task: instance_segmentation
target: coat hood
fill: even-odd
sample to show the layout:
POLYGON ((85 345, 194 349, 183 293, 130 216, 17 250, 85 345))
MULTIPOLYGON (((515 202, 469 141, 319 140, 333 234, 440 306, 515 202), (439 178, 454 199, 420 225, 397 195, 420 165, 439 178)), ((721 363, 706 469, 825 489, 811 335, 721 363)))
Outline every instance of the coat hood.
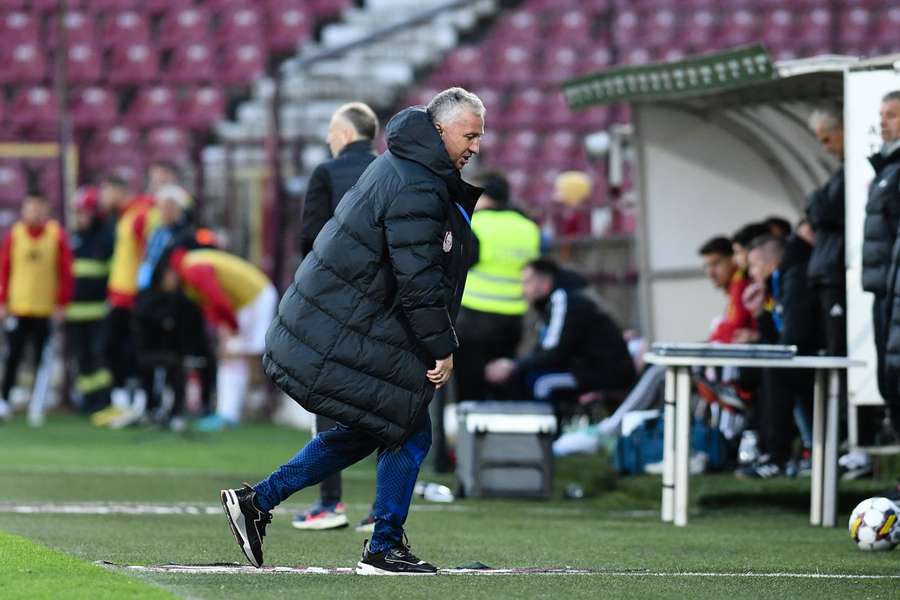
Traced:
POLYGON ((388 123, 385 129, 388 150, 397 157, 419 163, 431 171, 445 182, 452 199, 460 204, 471 217, 475 205, 483 190, 464 181, 459 172, 454 166, 431 118, 423 107, 409 107, 396 114, 388 123))

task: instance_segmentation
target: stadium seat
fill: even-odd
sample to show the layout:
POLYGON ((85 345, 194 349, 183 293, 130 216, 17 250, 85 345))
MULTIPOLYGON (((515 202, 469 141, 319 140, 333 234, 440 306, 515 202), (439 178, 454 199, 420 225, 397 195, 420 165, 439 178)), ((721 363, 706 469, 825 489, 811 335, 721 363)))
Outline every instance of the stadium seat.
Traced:
POLYGON ((190 6, 185 8, 175 9, 165 13, 159 33, 159 45, 161 49, 172 49, 190 43, 199 43, 208 41, 210 37, 210 31, 211 17, 208 11, 196 6, 190 6))
POLYGON ((178 116, 178 123, 183 127, 196 130, 204 130, 210 128, 225 117, 225 99, 221 90, 211 86, 205 86, 188 90, 185 97, 180 106, 178 116))
POLYGON ((585 11, 578 9, 570 9, 552 20, 546 39, 552 42, 557 41, 566 41, 571 44, 576 45, 586 44, 591 41, 591 29, 592 23, 590 18, 585 11))
POLYGON ((51 208, 51 212, 56 213, 58 212, 57 208, 61 206, 61 199, 62 195, 61 184, 61 175, 58 161, 52 160, 51 161, 43 160, 38 164, 34 165, 33 172, 37 173, 37 187, 43 193, 45 198, 49 201, 51 208))
POLYGON ((227 47, 223 54, 220 68, 217 74, 217 80, 226 85, 241 86, 246 86, 265 75, 267 54, 261 45, 253 44, 242 44, 234 46, 227 47))
POLYGON ((92 43, 77 43, 67 47, 67 58, 66 75, 69 82, 73 84, 91 84, 100 80, 102 73, 102 64, 100 50, 92 43))
POLYGON ((697 10, 690 15, 685 26, 680 31, 677 36, 680 43, 694 51, 702 52, 711 45, 715 35, 715 29, 719 21, 717 13, 710 10, 697 10))
POLYGON ((900 49, 897 33, 900 29, 900 7, 894 6, 882 12, 881 17, 875 25, 874 40, 878 43, 887 45, 893 53, 900 49))
POLYGON ((150 16, 158 16, 168 12, 179 10, 193 6, 193 0, 140 0, 140 6, 144 13, 150 16))
POLYGON ((19 11, 26 10, 29 5, 29 0, 0 0, 0 14, 7 14, 13 11, 19 11))
POLYGON ((259 45, 266 41, 263 32, 263 16, 257 8, 245 5, 225 10, 219 17, 219 24, 217 35, 220 45, 225 46, 237 44, 252 44, 259 45))
POLYGON ((615 43, 619 45, 630 47, 637 41, 639 41, 640 31, 640 19, 639 15, 635 10, 620 10, 616 15, 612 28, 615 43))
POLYGON ((25 175, 20 165, 15 161, 11 161, 7 159, 0 159, 0 204, 8 204, 17 205, 21 202, 27 191, 27 183, 25 175))
POLYGON ((870 36, 872 32, 870 14, 868 10, 861 8, 854 8, 842 11, 839 19, 838 31, 841 42, 851 44, 865 42, 870 36))
POLYGON ((719 44, 723 46, 734 46, 752 43, 758 39, 758 20, 753 12, 745 9, 740 9, 730 13, 726 14, 723 21, 718 39, 719 44))
POLYGON ((71 115, 73 126, 77 129, 83 129, 109 126, 116 120, 118 108, 115 94, 108 87, 96 86, 89 86, 73 92, 70 104, 71 115))
POLYGON ((592 49, 583 54, 577 66, 576 73, 579 75, 585 75, 594 73, 608 68, 612 63, 612 56, 608 47, 601 46, 592 49))
POLYGON ((336 16, 349 7, 353 6, 354 0, 308 0, 312 13, 320 17, 328 18, 336 16))
POLYGON ((539 89, 535 88, 531 88, 517 92, 512 98, 508 106, 504 113, 503 125, 507 127, 511 127, 534 126, 540 123, 542 119, 542 109, 544 102, 544 93, 539 89))
POLYGON ((768 45, 773 46, 784 45, 791 42, 794 38, 794 17, 792 11, 780 8, 770 12, 763 17, 761 29, 761 40, 768 45))
POLYGON ((539 15, 526 9, 519 9, 507 15, 502 16, 492 32, 492 43, 498 43, 502 45, 514 42, 531 43, 541 38, 541 27, 539 15))
POLYGON ((678 24, 675 10, 663 9, 655 13, 652 17, 646 20, 643 30, 642 36, 646 45, 653 48, 666 48, 670 46, 677 37, 678 29, 677 31, 678 24))
POLYGON ((176 127, 158 127, 148 132, 145 148, 146 157, 150 161, 165 160, 177 163, 188 160, 190 153, 190 137, 186 131, 176 127))
POLYGON ((507 136, 504 141, 503 147, 500 151, 502 159, 506 164, 525 165, 529 165, 536 162, 539 139, 537 132, 528 129, 524 129, 507 136))
POLYGON ((125 117, 126 123, 138 127, 148 127, 166 124, 172 124, 178 120, 178 111, 175 94, 169 87, 162 85, 149 86, 140 89, 125 117))
POLYGON ((269 46, 274 52, 290 52, 295 50, 301 42, 308 40, 312 33, 312 23, 305 11, 292 0, 280 0, 269 4, 269 24, 266 34, 269 46))
POLYGON ((579 126, 579 121, 578 116, 569 107, 562 93, 558 91, 549 92, 545 97, 545 102, 542 109, 543 117, 543 123, 550 128, 570 129, 579 126))
POLYGON ((88 167, 94 169, 103 168, 107 166, 118 158, 129 158, 141 155, 140 140, 136 131, 129 127, 121 125, 115 125, 106 129, 96 132, 84 153, 83 160, 88 167))
POLYGON ((140 8, 142 3, 141 0, 85 0, 85 8, 95 13, 103 13, 108 15, 114 13, 140 8))
POLYGON ((108 81, 115 85, 143 85, 151 83, 157 76, 159 69, 158 55, 151 45, 144 43, 134 43, 126 46, 119 46, 113 50, 108 76, 108 81))
POLYGON ((449 53, 437 71, 436 76, 442 88, 448 85, 456 85, 471 86, 487 79, 487 68, 480 49, 474 46, 460 45, 449 53))
POLYGON ((133 10, 125 10, 110 14, 106 18, 101 39, 104 46, 108 48, 133 43, 149 43, 151 38, 149 22, 141 12, 133 10))
POLYGON ((59 114, 57 97, 49 88, 41 86, 20 88, 9 109, 9 120, 14 130, 33 139, 52 132, 55 136, 55 126, 58 121, 59 114))
POLYGON ((164 75, 165 79, 172 84, 192 84, 210 82, 218 77, 216 66, 214 62, 214 56, 211 46, 206 43, 192 43, 176 48, 171 59, 167 70, 164 75))
MULTIPOLYGON (((96 21, 91 14, 81 11, 74 11, 70 10, 65 15, 63 22, 66 38, 66 44, 70 46, 81 44, 95 44, 97 36, 96 21)), ((47 29, 47 39, 49 40, 50 46, 55 48, 59 42, 59 28, 52 25, 52 20, 47 29)))
POLYGON ((830 45, 831 38, 832 16, 831 11, 826 8, 819 7, 807 12, 803 12, 797 15, 797 23, 793 39, 796 44, 805 46, 822 45, 826 46, 830 45))
POLYGON ((536 73, 537 79, 542 82, 548 84, 556 84, 574 76, 578 73, 579 52, 574 48, 568 45, 558 45, 555 47, 545 47, 540 66, 536 73))
POLYGON ((505 84, 511 83, 526 84, 531 82, 535 68, 534 52, 529 45, 511 45, 499 50, 498 55, 494 57, 491 66, 492 79, 505 84))
POLYGON ((578 149, 581 139, 570 131, 564 130, 545 135, 540 144, 537 155, 538 162, 543 165, 567 168, 571 165, 577 149, 578 149))
POLYGON ((45 80, 47 76, 47 63, 44 53, 36 42, 23 42, 0 49, 0 84, 28 84, 39 83, 45 80))
POLYGON ((11 46, 24 43, 37 43, 39 36, 37 20, 30 13, 19 11, 16 11, 5 14, 3 22, 2 35, 2 44, 5 46, 11 46))

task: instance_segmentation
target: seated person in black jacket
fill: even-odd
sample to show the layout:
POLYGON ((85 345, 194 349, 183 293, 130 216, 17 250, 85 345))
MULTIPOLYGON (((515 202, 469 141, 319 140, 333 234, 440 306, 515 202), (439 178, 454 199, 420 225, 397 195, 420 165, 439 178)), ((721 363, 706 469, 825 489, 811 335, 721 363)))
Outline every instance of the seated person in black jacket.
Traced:
POLYGON ((543 322, 537 347, 518 359, 504 358, 493 360, 485 368, 486 379, 491 383, 518 386, 520 399, 530 398, 543 401, 564 402, 588 391, 626 391, 635 381, 634 365, 621 331, 614 321, 583 293, 566 285, 559 268, 552 260, 538 259, 529 263, 523 270, 523 294, 531 306, 540 313, 543 322))
MULTIPOLYGON (((786 240, 772 236, 765 236, 753 241, 749 254, 750 273, 754 281, 765 287, 765 294, 749 308, 757 317, 761 343, 795 345, 799 355, 815 355, 820 345, 820 328, 816 299, 808 284, 807 271, 812 245, 796 233, 786 240)), ((811 370, 787 369, 763 369, 763 388, 758 400, 757 419, 763 453, 757 463, 739 471, 738 475, 757 478, 766 478, 782 474, 791 453, 791 445, 794 435, 794 420, 801 424, 808 419, 813 391, 813 375, 811 370)))

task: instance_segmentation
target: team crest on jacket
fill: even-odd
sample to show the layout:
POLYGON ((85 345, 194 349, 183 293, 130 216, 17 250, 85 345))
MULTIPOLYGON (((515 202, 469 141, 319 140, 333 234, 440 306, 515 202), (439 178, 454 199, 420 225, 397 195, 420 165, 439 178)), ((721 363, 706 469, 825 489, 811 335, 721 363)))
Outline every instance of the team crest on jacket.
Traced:
POLYGON ((453 243, 453 237, 451 231, 446 231, 443 242, 443 252, 448 253, 451 251, 453 243))

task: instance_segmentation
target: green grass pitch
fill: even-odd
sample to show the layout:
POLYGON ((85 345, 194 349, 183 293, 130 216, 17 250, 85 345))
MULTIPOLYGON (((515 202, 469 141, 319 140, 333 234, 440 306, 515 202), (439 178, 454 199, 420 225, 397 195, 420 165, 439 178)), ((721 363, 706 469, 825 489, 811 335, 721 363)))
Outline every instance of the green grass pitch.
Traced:
MULTIPOLYGON (((605 457, 580 457, 558 461, 555 499, 546 502, 466 499, 445 507, 415 499, 407 529, 414 552, 443 568, 479 561, 493 567, 569 567, 595 570, 591 575, 442 576, 431 578, 366 578, 349 575, 302 575, 279 573, 204 574, 147 572, 128 569, 129 565, 245 563, 217 506, 219 488, 256 481, 293 454, 309 437, 304 433, 269 425, 251 425, 218 435, 181 435, 147 430, 110 431, 97 429, 74 417, 54 417, 41 429, 30 429, 20 420, 0 426, 0 598, 299 598, 732 598, 900 598, 900 551, 868 554, 854 549, 844 526, 848 511, 857 502, 886 488, 889 480, 842 483, 839 528, 820 529, 808 526, 808 480, 757 482, 738 481, 726 473, 692 478, 691 525, 682 530, 658 521, 659 478, 615 478, 605 457), (161 514, 61 514, 61 509, 146 506, 161 514), (592 497, 578 502, 561 499, 560 489, 571 480, 585 485, 592 497), (810 578, 811 574, 848 576, 810 578)), ((289 525, 292 514, 316 499, 316 490, 304 490, 277 511, 266 540, 266 563, 279 566, 353 567, 365 537, 351 529, 327 532, 298 532, 289 525)), ((351 521, 364 517, 374 489, 374 461, 369 459, 345 472, 344 487, 351 521)), ((425 469, 422 479, 451 482, 425 469)))

